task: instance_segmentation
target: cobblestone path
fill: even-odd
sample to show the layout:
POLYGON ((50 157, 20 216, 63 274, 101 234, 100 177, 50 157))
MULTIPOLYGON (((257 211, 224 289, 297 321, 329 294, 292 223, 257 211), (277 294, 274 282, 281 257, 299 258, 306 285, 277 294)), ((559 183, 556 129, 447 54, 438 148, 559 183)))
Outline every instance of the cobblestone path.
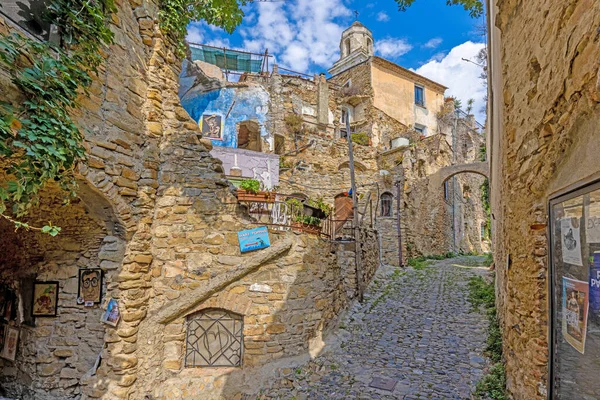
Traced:
POLYGON ((333 343, 318 357, 300 368, 283 370, 273 388, 262 392, 260 399, 435 399, 469 399, 477 381, 482 377, 486 362, 482 355, 485 344, 487 321, 483 313, 473 311, 467 299, 467 283, 470 276, 486 274, 486 269, 480 267, 484 261, 482 257, 462 257, 434 262, 421 270, 411 269, 404 271, 381 267, 365 295, 365 302, 352 307, 342 323, 333 343), (397 381, 393 392, 370 387, 373 378, 385 378, 397 381))

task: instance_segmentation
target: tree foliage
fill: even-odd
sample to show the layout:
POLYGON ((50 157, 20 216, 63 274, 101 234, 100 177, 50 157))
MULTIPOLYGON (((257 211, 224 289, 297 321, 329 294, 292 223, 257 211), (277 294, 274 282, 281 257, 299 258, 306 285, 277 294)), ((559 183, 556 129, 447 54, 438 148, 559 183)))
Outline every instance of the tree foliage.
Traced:
POLYGON ((232 33, 235 29, 242 21, 244 13, 241 7, 247 4, 251 0, 161 0, 159 15, 161 29, 168 35, 178 47, 181 56, 185 51, 185 39, 188 24, 193 21, 203 20, 210 24, 223 28, 227 33, 232 33))
MULTIPOLYGON (((448 5, 462 5, 465 10, 469 12, 470 16, 474 18, 480 17, 484 12, 484 3, 480 0, 446 0, 448 5)), ((406 11, 416 0, 395 0, 398 4, 400 11, 406 11)))

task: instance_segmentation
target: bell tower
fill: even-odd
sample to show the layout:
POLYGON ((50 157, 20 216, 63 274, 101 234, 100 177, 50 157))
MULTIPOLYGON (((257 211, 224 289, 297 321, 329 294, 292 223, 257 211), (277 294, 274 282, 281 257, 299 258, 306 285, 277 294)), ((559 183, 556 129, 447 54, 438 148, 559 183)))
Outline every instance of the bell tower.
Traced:
POLYGON ((359 22, 355 21, 351 26, 342 33, 340 44, 340 58, 332 67, 328 72, 332 75, 336 75, 366 60, 374 54, 374 45, 372 32, 359 22))

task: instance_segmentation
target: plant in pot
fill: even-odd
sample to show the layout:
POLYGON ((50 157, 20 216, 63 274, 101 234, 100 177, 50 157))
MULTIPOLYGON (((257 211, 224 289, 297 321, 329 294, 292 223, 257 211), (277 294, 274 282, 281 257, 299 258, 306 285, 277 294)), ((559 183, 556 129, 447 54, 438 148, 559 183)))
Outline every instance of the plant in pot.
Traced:
POLYGON ((297 228, 295 230, 313 234, 319 234, 321 230, 320 223, 321 225, 321 219, 310 216, 303 215, 299 215, 294 218, 293 228, 297 228))
POLYGON ((237 192, 238 201, 259 202, 274 203, 275 199, 275 191, 261 191, 260 189, 261 183, 257 180, 251 179, 247 179, 242 181, 239 188, 237 192))
POLYGON ((331 212, 331 206, 324 201, 322 197, 320 197, 315 200, 310 198, 304 205, 304 213, 305 215, 314 217, 318 219, 323 219, 327 217, 331 212))

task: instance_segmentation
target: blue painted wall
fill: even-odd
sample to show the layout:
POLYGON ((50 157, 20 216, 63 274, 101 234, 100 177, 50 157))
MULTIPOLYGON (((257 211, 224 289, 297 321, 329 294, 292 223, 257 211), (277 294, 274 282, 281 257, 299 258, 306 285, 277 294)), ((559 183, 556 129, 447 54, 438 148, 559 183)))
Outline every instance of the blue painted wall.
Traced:
POLYGON ((214 114, 221 115, 224 122, 223 140, 212 140, 213 146, 237 147, 237 124, 242 121, 251 120, 258 122, 261 128, 261 137, 267 140, 272 148, 272 140, 266 129, 269 99, 269 93, 260 86, 251 86, 241 88, 225 88, 203 93, 193 88, 186 93, 181 100, 182 106, 198 124, 204 114, 214 114), (229 113, 228 118, 224 117, 229 113))

